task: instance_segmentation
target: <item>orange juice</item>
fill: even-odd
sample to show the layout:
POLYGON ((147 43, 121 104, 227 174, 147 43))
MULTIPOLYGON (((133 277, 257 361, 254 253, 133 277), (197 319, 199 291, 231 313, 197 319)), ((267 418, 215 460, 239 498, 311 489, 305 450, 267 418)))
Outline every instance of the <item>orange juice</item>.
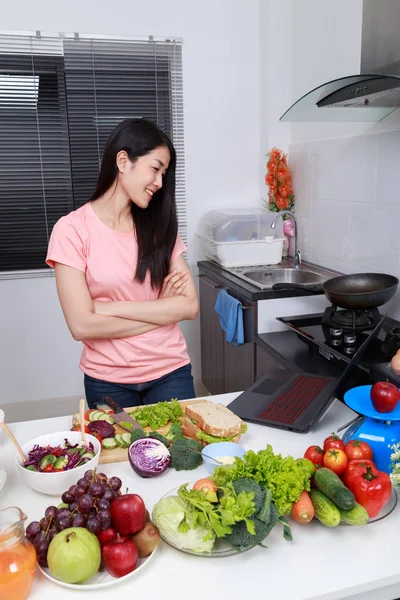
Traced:
POLYGON ((26 539, 24 535, 24 523, 26 517, 19 508, 15 507, 0 510, 0 600, 25 600, 29 595, 35 574, 36 564, 36 552, 31 542, 26 539))
POLYGON ((36 564, 36 552, 32 544, 26 540, 22 540, 11 547, 0 551, 0 600, 25 600, 29 595, 35 574, 36 564))

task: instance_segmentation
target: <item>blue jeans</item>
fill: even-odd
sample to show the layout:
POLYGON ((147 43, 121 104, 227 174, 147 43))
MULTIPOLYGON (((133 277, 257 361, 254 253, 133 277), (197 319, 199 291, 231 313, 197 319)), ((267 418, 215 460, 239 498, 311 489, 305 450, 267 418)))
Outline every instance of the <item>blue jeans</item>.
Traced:
POLYGON ((147 382, 136 384, 126 384, 114 383, 96 379, 85 374, 84 379, 86 398, 89 408, 95 408, 100 404, 105 404, 101 399, 105 396, 110 396, 123 408, 156 403, 162 401, 169 401, 173 398, 180 400, 195 398, 195 394, 191 372, 191 363, 188 364, 165 375, 158 379, 147 382))

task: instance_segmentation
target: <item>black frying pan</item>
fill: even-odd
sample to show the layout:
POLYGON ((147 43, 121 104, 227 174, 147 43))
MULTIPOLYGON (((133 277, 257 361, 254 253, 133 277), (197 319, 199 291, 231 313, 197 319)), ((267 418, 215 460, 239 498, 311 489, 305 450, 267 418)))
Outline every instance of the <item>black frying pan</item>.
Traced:
POLYGON ((355 274, 345 275, 332 278, 326 281, 321 286, 308 286, 300 284, 282 283, 278 283, 273 286, 273 290, 294 289, 300 289, 311 294, 323 291, 325 295, 331 303, 338 307, 353 310, 372 309, 383 305, 389 301, 395 294, 399 283, 399 279, 391 275, 374 273, 357 273, 355 274))

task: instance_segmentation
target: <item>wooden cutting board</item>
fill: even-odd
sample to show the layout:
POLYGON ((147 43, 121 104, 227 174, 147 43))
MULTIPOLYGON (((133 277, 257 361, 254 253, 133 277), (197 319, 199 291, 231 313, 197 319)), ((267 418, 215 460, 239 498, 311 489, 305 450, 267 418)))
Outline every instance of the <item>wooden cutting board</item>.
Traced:
MULTIPOLYGON (((107 464, 117 462, 127 461, 128 457, 127 448, 118 447, 112 450, 111 450, 101 448, 100 459, 100 464, 107 464)), ((179 401, 184 411, 186 405, 195 404, 202 402, 207 402, 207 399, 196 399, 184 401, 179 401)), ((72 426, 79 425, 80 423, 80 417, 79 413, 73 415, 72 426)), ((169 430, 170 422, 168 424, 155 430, 162 434, 164 434, 169 430)), ((116 433, 126 433, 127 431, 115 423, 114 426, 116 433)), ((126 408, 125 411, 129 412, 133 411, 136 407, 129 408, 126 408)), ((145 427, 144 430, 148 432, 153 431, 150 427, 145 427)), ((87 420, 85 424, 89 424, 87 420)))

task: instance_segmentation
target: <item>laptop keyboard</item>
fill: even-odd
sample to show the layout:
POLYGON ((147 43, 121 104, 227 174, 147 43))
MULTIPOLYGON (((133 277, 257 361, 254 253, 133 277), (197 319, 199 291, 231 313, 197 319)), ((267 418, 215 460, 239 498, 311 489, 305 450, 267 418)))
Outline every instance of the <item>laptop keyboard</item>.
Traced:
POLYGON ((331 380, 327 378, 299 375, 292 383, 289 389, 276 397, 258 416, 259 419, 269 421, 283 423, 290 425, 294 423, 298 418, 331 380))

